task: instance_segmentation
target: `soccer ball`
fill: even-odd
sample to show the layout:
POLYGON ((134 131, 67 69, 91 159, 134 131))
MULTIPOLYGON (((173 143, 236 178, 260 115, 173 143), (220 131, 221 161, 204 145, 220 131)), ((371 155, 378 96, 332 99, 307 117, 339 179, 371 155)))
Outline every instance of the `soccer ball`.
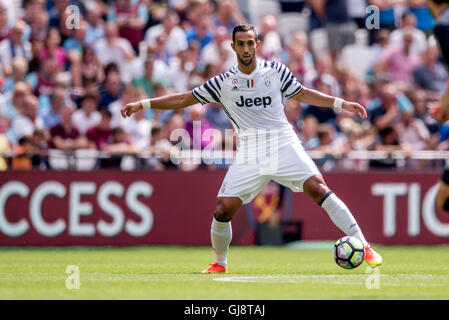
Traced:
POLYGON ((360 240, 354 237, 346 236, 336 241, 333 251, 334 255, 335 262, 341 267, 347 269, 352 269, 357 267, 364 261, 365 253, 364 247, 360 240))

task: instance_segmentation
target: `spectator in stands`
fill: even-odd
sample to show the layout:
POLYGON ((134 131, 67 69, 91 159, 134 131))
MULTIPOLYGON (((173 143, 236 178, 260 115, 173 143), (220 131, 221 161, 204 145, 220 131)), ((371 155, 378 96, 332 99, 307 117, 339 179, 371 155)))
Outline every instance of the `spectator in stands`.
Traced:
POLYGON ((164 136, 164 130, 163 126, 159 123, 154 123, 151 130, 151 134, 150 145, 148 151, 151 156, 152 156, 147 162, 151 169, 158 171, 161 171, 165 169, 164 163, 166 164, 170 163, 170 154, 173 146, 164 136))
POLYGON ((217 103, 213 103, 208 106, 208 107, 205 112, 205 118, 216 128, 217 128, 223 132, 227 129, 233 128, 232 127, 232 126, 228 116, 226 114, 224 110, 221 105, 222 104, 217 103))
POLYGON ((110 104, 118 100, 121 96, 123 92, 125 86, 122 82, 116 65, 111 63, 105 69, 105 79, 100 89, 100 99, 98 108, 101 109, 99 110, 108 108, 109 104, 110 104))
POLYGON ((15 57, 12 61, 11 69, 12 71, 10 76, 6 78, 1 90, 5 95, 8 100, 12 94, 15 84, 19 82, 31 82, 30 76, 27 76, 28 72, 28 63, 26 59, 22 57, 15 57))
POLYGON ((422 56, 422 63, 418 67, 414 69, 413 74, 414 81, 417 86, 427 91, 428 91, 429 98, 433 98, 437 101, 445 89, 447 85, 448 73, 445 67, 439 59, 439 55, 438 48, 430 43, 425 52, 422 56))
POLYGON ((285 104, 284 111, 288 121, 292 126, 296 134, 299 135, 299 131, 298 122, 301 115, 301 110, 300 103, 297 101, 293 99, 288 99, 285 104))
POLYGON ((48 32, 49 26, 49 15, 47 11, 43 10, 38 10, 33 16, 33 17, 30 23, 31 28, 30 41, 38 40, 41 41, 45 41, 46 36, 48 32))
MULTIPOLYGON (((410 156, 412 151, 410 147, 406 144, 401 144, 399 135, 395 127, 391 125, 389 125, 379 131, 379 135, 378 138, 371 147, 371 150, 381 151, 385 151, 389 156, 395 151, 405 151, 407 156, 410 156)), ((386 157, 388 158, 382 159, 370 160, 370 168, 395 168, 397 165, 397 160, 391 157, 386 157)))
POLYGON ((427 46, 427 42, 425 33, 417 28, 417 21, 415 16, 412 12, 408 11, 402 15, 401 27, 391 32, 390 39, 390 44, 396 47, 400 47, 403 45, 404 37, 405 33, 411 33, 413 39, 410 45, 410 52, 416 55, 419 55, 425 52, 427 46))
POLYGON ((229 33, 233 30, 234 26, 239 24, 243 24, 247 22, 245 17, 241 12, 236 1, 234 0, 225 0, 218 2, 218 6, 216 14, 213 17, 213 24, 215 27, 224 26, 229 33))
POLYGON ((300 139, 303 143, 304 148, 307 150, 313 149, 319 145, 319 141, 317 135, 318 125, 318 121, 315 116, 311 115, 306 115, 302 121, 299 126, 300 129, 299 136, 300 139))
MULTIPOLYGON (((191 146, 195 149, 204 149, 207 145, 210 148, 219 142, 215 140, 217 131, 216 133, 215 127, 205 118, 205 111, 201 104, 197 104, 190 107, 189 114, 189 119, 186 123, 185 128, 189 134, 192 142, 191 146)), ((221 143, 221 136, 220 138, 220 145, 221 143)))
POLYGON ((8 154, 11 150, 10 142, 9 141, 7 135, 7 133, 9 125, 9 119, 5 117, 0 115, 0 171, 4 171, 8 169, 8 164, 4 156, 8 154))
POLYGON ((8 38, 10 31, 8 25, 8 15, 6 6, 2 3, 0 3, 0 42, 8 38))
POLYGON ((112 142, 113 136, 113 132, 111 124, 112 115, 110 111, 106 109, 102 109, 100 112, 101 116, 100 122, 96 126, 89 129, 86 134, 87 139, 96 146, 97 150, 101 151, 108 144, 112 142))
POLYGON ((137 54, 139 43, 143 40, 144 32, 144 28, 146 25, 148 18, 148 8, 146 2, 137 0, 118 0, 110 6, 109 14, 107 19, 108 23, 114 22, 118 26, 119 36, 128 40, 134 49, 137 54))
POLYGON ((225 27, 221 26, 216 28, 213 41, 206 45, 201 52, 199 60, 199 64, 203 66, 210 64, 221 66, 219 73, 225 72, 235 65, 237 62, 235 54, 234 54, 230 45, 231 39, 229 34, 225 27))
POLYGON ((65 99, 65 90, 60 87, 55 87, 50 96, 50 107, 42 112, 41 112, 44 125, 45 129, 49 130, 51 128, 57 125, 61 120, 61 112, 64 107, 66 102, 65 99))
POLYGON ((36 75, 37 80, 37 84, 34 93, 38 96, 42 95, 49 96, 51 93, 56 83, 56 79, 58 72, 58 65, 56 60, 51 54, 41 60, 39 70, 36 75))
POLYGON ((197 22, 196 26, 191 29, 187 31, 187 40, 190 45, 193 42, 195 42, 199 45, 200 51, 208 44, 213 40, 213 35, 211 26, 211 20, 210 16, 204 16, 197 22))
POLYGON ((149 54, 146 59, 144 63, 144 74, 141 78, 134 79, 133 84, 136 88, 140 88, 144 89, 145 93, 146 93, 147 97, 154 97, 154 86, 156 83, 160 83, 164 85, 164 87, 169 87, 168 81, 163 78, 168 75, 161 73, 167 68, 163 67, 161 68, 159 64, 161 61, 157 59, 154 54, 149 54))
POLYGON ((124 89, 121 97, 117 100, 108 105, 108 109, 111 113, 112 117, 110 122, 112 128, 121 127, 123 118, 120 111, 123 106, 136 100, 137 93, 135 88, 132 84, 128 84, 124 89))
POLYGON ((28 64, 29 70, 32 74, 34 74, 38 72, 41 65, 41 60, 40 58, 44 49, 44 40, 36 40, 36 39, 31 41, 31 47, 32 57, 28 64))
POLYGON ((112 131, 112 137, 111 141, 103 146, 102 150, 110 155, 123 155, 136 154, 140 151, 134 144, 131 137, 123 128, 119 127, 115 127, 112 131))
POLYGON ((66 62, 67 62, 66 52, 61 45, 61 37, 59 31, 55 28, 51 28, 48 32, 44 43, 45 47, 41 54, 41 59, 45 59, 47 57, 52 56, 56 60, 57 66, 57 71, 60 72, 65 71, 66 62))
POLYGON ((99 4, 95 2, 90 4, 89 9, 86 16, 86 20, 89 26, 88 27, 85 40, 87 44, 91 45, 101 39, 105 37, 105 24, 102 18, 102 12, 99 4))
POLYGON ((24 99, 22 103, 17 104, 18 110, 18 115, 13 118, 11 124, 11 128, 13 132, 16 139, 18 140, 24 136, 31 137, 31 136, 35 129, 44 129, 44 123, 42 119, 38 114, 38 100, 35 96, 31 94, 27 94, 23 99, 24 99))
POLYGON ((421 89, 413 90, 412 96, 412 100, 415 111, 415 116, 423 121, 429 131, 433 137, 437 135, 439 129, 439 125, 437 121, 429 114, 428 101, 428 96, 426 91, 421 89))
POLYGON ((323 83, 330 87, 330 94, 334 96, 340 96, 341 94, 340 86, 337 80, 333 75, 333 66, 331 56, 323 54, 317 58, 315 68, 308 71, 304 76, 304 85, 307 87, 318 90, 318 87, 323 83))
POLYGON ((87 31, 89 26, 87 22, 85 20, 81 20, 79 23, 79 27, 74 30, 73 35, 64 41, 63 46, 64 50, 66 51, 68 56, 75 54, 80 57, 83 53, 83 47, 87 44, 86 39, 87 31))
POLYGON ((101 114, 97 111, 98 99, 96 95, 90 94, 86 94, 83 98, 81 102, 81 108, 77 110, 73 113, 72 120, 73 124, 77 127, 81 135, 85 135, 90 128, 95 127, 99 123, 101 119, 101 114))
POLYGON ((45 130, 40 129, 36 129, 33 133, 30 140, 31 144, 30 148, 32 167, 38 169, 45 169, 49 168, 49 165, 46 156, 48 148, 48 144, 47 142, 49 137, 49 132, 45 130))
POLYGON ((392 84, 384 84, 380 93, 380 104, 372 109, 370 112, 370 121, 375 127, 379 131, 383 130, 390 126, 392 126, 400 120, 400 116, 399 107, 397 100, 397 91, 396 87, 392 84))
POLYGON ((150 44, 155 43, 159 35, 164 34, 167 36, 166 41, 166 49, 169 56, 170 57, 177 55, 181 51, 187 49, 188 45, 186 35, 184 31, 179 25, 179 17, 175 10, 169 10, 163 19, 162 23, 156 25, 148 29, 145 34, 145 40, 146 44, 150 44))
POLYGON ((297 78, 298 80, 302 81, 306 73, 310 75, 315 73, 314 66, 314 59, 308 47, 309 45, 307 35, 304 31, 297 31, 290 42, 287 46, 285 54, 287 55, 285 62, 284 62, 290 70, 297 78))
POLYGON ((92 45, 85 45, 82 50, 81 72, 82 83, 86 85, 86 82, 102 83, 105 77, 104 72, 103 66, 98 58, 95 54, 94 49, 92 45))
POLYGON ((10 75, 12 71, 11 68, 12 62, 15 57, 22 57, 29 61, 30 61, 32 57, 31 50, 31 43, 28 41, 23 39, 25 30, 27 26, 25 22, 19 19, 14 25, 11 30, 11 35, 7 38, 0 42, 0 64, 3 68, 3 73, 6 75, 10 75))
POLYGON ((370 60, 370 68, 377 73, 381 73, 382 71, 379 64, 379 57, 384 57, 390 48, 390 44, 389 40, 390 36, 390 31, 386 29, 382 29, 377 32, 374 40, 375 42, 370 46, 372 54, 370 60))
POLYGON ((391 75, 392 81, 394 81, 405 88, 409 87, 413 80, 413 70, 420 64, 420 58, 410 50, 413 40, 413 34, 411 29, 405 29, 402 44, 400 47, 392 47, 379 62, 382 65, 381 70, 391 75))
POLYGON ((272 59, 273 57, 278 58, 282 50, 281 38, 279 34, 276 32, 277 26, 276 18, 272 15, 268 15, 263 18, 260 26, 258 30, 259 32, 258 36, 262 43, 260 53, 264 59, 272 59))
POLYGON ((129 62, 135 58, 135 54, 131 44, 127 39, 119 37, 119 33, 118 28, 115 23, 107 23, 105 31, 105 38, 99 40, 95 43, 94 48, 97 56, 104 66, 113 62, 117 65, 120 75, 121 80, 128 83, 131 79, 131 74, 129 70, 129 62))
POLYGON ((318 125, 317 131, 318 145, 310 150, 319 151, 324 152, 324 157, 315 161, 321 166, 325 166, 324 169, 327 170, 333 169, 336 164, 334 158, 339 157, 348 149, 346 138, 342 138, 337 136, 335 129, 331 124, 323 123, 318 125))
POLYGON ((407 1, 409 8, 409 10, 415 15, 417 22, 417 27, 427 33, 427 32, 431 32, 435 22, 429 10, 428 10, 426 0, 409 0, 407 1))
POLYGON ((191 80, 191 74, 195 69, 196 65, 189 61, 189 49, 180 51, 176 57, 170 60, 170 65, 169 63, 167 78, 172 87, 175 92, 182 92, 189 89, 189 83, 191 80))
POLYGON ((28 136, 24 136, 19 139, 14 151, 14 156, 11 161, 11 168, 14 170, 28 170, 32 169, 31 152, 31 138, 28 136))
POLYGON ((348 9, 348 5, 346 0, 333 0, 331 1, 314 1, 309 3, 311 5, 321 21, 325 22, 325 26, 328 36, 329 49, 331 53, 332 61, 335 62, 338 54, 344 46, 355 43, 354 33, 357 27, 350 17, 348 9))
POLYGON ((74 151, 78 149, 92 148, 93 147, 86 137, 81 135, 78 130, 75 126, 72 120, 72 117, 75 110, 72 105, 68 105, 63 108, 61 112, 61 122, 55 126, 50 129, 50 140, 49 147, 55 149, 63 151, 68 152, 74 151))
POLYGON ((424 150, 428 148, 430 143, 430 133, 427 128, 424 122, 420 119, 414 116, 414 110, 412 107, 411 109, 402 111, 401 116, 401 121, 397 124, 397 128, 400 139, 400 144, 408 144, 412 150, 424 150))
MULTIPOLYGON (((122 120, 121 125, 124 130, 129 133, 132 140, 135 144, 135 147, 142 151, 147 150, 150 144, 151 132, 152 125, 153 121, 145 118, 145 110, 141 110, 140 112, 136 113, 134 117, 129 117, 122 120)), ((141 90, 137 90, 137 97, 143 99, 145 94, 141 90)))
POLYGON ((6 101, 6 105, 2 113, 10 119, 14 118, 18 114, 18 110, 24 108, 24 104, 26 96, 30 93, 30 87, 26 82, 18 81, 14 86, 11 99, 6 101))
MULTIPOLYGON (((304 110, 304 115, 311 115, 315 116, 319 123, 326 123, 335 124, 336 115, 334 110, 331 108, 324 108, 309 106, 304 110)), ((328 77, 324 77, 322 78, 317 78, 317 81, 314 82, 314 89, 315 89, 326 94, 332 95, 332 82, 330 82, 328 77)))

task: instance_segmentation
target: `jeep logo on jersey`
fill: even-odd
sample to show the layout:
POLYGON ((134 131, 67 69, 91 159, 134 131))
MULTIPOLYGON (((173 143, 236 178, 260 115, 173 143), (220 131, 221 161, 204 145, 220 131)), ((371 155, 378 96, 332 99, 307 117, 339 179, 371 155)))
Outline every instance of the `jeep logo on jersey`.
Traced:
POLYGON ((245 107, 259 106, 263 105, 264 109, 265 108, 270 105, 271 105, 271 97, 268 96, 264 97, 257 97, 253 99, 251 98, 246 98, 245 100, 243 96, 240 96, 240 101, 235 104, 239 107, 247 106, 245 107))

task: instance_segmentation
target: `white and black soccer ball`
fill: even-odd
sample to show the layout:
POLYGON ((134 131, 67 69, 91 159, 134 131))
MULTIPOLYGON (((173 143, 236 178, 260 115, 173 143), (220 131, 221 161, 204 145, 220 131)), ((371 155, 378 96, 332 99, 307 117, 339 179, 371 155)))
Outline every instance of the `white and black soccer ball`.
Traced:
POLYGON ((346 236, 336 241, 333 251, 334 255, 334 259, 337 264, 341 267, 347 269, 352 269, 358 267, 364 260, 365 254, 365 250, 362 243, 359 239, 350 236, 346 236))

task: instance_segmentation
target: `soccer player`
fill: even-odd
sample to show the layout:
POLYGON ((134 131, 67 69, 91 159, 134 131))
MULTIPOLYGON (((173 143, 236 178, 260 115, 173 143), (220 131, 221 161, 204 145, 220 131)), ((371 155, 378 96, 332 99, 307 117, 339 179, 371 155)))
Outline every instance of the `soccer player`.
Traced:
MULTIPOLYGON (((449 70, 449 0, 428 0, 427 3, 430 11, 436 20, 434 28, 434 33, 435 37, 439 43, 443 57, 449 70)), ((435 201, 437 207, 446 211, 449 212, 449 167, 448 162, 443 172, 439 185, 435 201)), ((430 108, 431 113, 441 124, 449 120, 449 84, 440 102, 436 104, 432 104, 430 108)))
POLYGON ((217 273, 226 271, 229 246, 232 236, 231 219, 242 204, 249 203, 264 187, 269 181, 273 180, 298 192, 304 192, 327 212, 334 224, 346 234, 358 238, 364 244, 366 251, 365 259, 370 266, 374 267, 381 264, 382 258, 365 239, 361 230, 347 206, 329 189, 315 164, 305 151, 284 113, 283 98, 294 99, 313 106, 338 108, 353 112, 363 118, 367 117, 365 108, 356 103, 346 101, 303 87, 284 64, 273 61, 265 61, 255 56, 260 46, 255 28, 250 24, 234 26, 231 46, 237 56, 238 64, 226 72, 187 92, 138 101, 125 105, 121 111, 123 116, 127 117, 143 108, 170 109, 179 109, 198 103, 205 104, 215 102, 221 103, 238 135, 239 147, 233 163, 229 168, 218 194, 215 211, 211 226, 211 239, 215 260, 203 273, 217 273), (252 156, 260 146, 269 146, 269 158, 258 161, 245 161, 245 155, 252 156))

